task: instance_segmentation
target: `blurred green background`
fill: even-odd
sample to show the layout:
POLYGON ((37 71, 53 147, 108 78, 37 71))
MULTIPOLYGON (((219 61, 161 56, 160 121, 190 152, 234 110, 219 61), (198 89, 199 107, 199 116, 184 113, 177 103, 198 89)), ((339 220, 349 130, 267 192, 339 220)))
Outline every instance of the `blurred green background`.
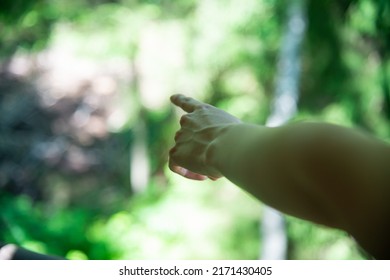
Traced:
MULTIPOLYGON (((270 112, 274 93, 279 51, 286 21, 288 0, 66 0, 4 0, 0 4, 0 239, 38 252, 60 255, 73 259, 257 259, 262 246, 261 222, 262 205, 224 179, 216 182, 192 182, 171 173, 167 167, 167 159, 181 112, 169 104, 169 96, 174 93, 184 93, 224 109, 248 122, 264 124, 270 112)), ((358 127, 388 141, 390 136, 390 3, 386 0, 309 0, 304 2, 308 24, 301 52, 302 63, 298 111, 293 120, 317 120, 358 127)), ((364 259, 353 241, 344 233, 287 217, 288 259, 364 259)))

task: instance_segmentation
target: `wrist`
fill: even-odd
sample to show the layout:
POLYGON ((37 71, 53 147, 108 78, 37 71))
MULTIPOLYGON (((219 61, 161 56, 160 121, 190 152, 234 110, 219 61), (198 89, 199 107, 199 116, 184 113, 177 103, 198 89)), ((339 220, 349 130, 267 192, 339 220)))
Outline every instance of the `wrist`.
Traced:
POLYGON ((229 164, 234 156, 234 152, 237 147, 243 141, 243 136, 246 138, 253 130, 253 125, 247 124, 239 123, 237 124, 229 124, 221 127, 217 137, 210 142, 207 148, 205 161, 206 165, 220 174, 224 175, 224 172, 227 168, 227 164, 229 164))

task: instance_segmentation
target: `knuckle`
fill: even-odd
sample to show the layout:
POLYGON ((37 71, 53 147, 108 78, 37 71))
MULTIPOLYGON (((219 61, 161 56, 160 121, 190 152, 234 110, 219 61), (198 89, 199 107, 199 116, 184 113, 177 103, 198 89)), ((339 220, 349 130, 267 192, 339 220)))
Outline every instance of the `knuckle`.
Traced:
POLYGON ((171 171, 175 171, 175 169, 173 165, 173 164, 170 163, 168 166, 171 171))
POLYGON ((177 150, 177 149, 178 148, 174 147, 170 149, 169 153, 170 157, 173 157, 177 150))
POLYGON ((208 104, 201 104, 199 105, 198 106, 198 110, 207 110, 211 108, 212 106, 208 104))
POLYGON ((174 140, 177 141, 180 136, 182 133, 183 132, 180 131, 176 132, 176 133, 174 137, 174 140))
POLYGON ((190 118, 188 114, 184 115, 180 118, 180 124, 182 125, 186 123, 187 121, 188 123, 189 118, 190 118))
POLYGON ((183 97, 182 101, 183 99, 183 103, 184 102, 188 103, 192 101, 192 98, 188 97, 183 97))

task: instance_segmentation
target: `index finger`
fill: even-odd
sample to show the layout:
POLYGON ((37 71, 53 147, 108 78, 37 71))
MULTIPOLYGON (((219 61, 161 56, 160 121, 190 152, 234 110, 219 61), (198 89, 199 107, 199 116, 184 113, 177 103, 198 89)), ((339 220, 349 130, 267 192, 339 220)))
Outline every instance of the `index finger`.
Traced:
POLYGON ((174 94, 176 95, 172 95, 170 99, 173 104, 179 107, 185 111, 185 112, 190 113, 192 112, 199 107, 205 105, 205 104, 201 102, 190 97, 185 96, 181 94, 174 94))

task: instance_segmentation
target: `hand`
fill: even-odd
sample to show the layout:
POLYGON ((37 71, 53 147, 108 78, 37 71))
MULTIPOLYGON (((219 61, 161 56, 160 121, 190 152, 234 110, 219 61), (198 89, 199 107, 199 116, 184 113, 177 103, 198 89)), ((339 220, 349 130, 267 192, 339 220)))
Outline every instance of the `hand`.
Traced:
POLYGON ((169 166, 172 171, 187 178, 195 180, 204 180, 208 178, 215 180, 223 176, 213 164, 214 161, 209 150, 210 144, 214 141, 230 127, 237 124, 242 123, 239 119, 225 112, 210 105, 180 94, 171 96, 171 102, 175 105, 183 109, 187 113, 182 116, 180 120, 181 128, 176 132, 175 139, 175 146, 169 151, 169 166))

